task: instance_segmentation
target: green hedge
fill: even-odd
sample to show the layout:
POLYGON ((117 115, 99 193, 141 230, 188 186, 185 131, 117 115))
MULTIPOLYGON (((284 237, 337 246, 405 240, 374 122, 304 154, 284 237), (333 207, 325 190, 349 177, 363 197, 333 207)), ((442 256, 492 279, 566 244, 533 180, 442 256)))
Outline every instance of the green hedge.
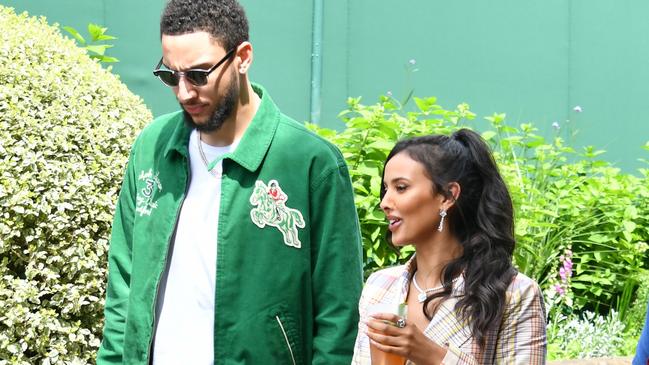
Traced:
POLYGON ((38 364, 92 363, 99 344, 101 333, 107 246, 113 210, 130 145, 138 132, 151 116, 139 97, 135 96, 112 74, 90 58, 69 39, 62 37, 57 27, 48 26, 44 19, 15 14, 12 8, 0 7, 0 364, 38 364))

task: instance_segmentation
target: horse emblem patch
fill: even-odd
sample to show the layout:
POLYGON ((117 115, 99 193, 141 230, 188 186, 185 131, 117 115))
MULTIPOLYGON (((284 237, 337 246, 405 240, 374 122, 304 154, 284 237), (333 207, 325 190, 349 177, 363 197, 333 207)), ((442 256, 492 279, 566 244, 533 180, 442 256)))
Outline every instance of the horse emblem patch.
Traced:
POLYGON ((146 186, 137 193, 136 206, 136 211, 141 216, 145 215, 150 216, 153 210, 158 207, 157 201, 154 201, 154 196, 158 192, 162 191, 162 186, 158 177, 158 173, 154 173, 150 168, 147 172, 142 171, 137 179, 145 182, 146 186))
POLYGON ((300 211, 287 207, 286 204, 288 197, 283 191, 276 180, 270 180, 267 186, 263 181, 257 180, 252 194, 249 200, 254 207, 249 213, 254 224, 263 229, 266 225, 275 227, 282 233, 285 244, 292 247, 301 248, 301 241, 299 240, 297 228, 304 228, 305 224, 303 217, 300 211))

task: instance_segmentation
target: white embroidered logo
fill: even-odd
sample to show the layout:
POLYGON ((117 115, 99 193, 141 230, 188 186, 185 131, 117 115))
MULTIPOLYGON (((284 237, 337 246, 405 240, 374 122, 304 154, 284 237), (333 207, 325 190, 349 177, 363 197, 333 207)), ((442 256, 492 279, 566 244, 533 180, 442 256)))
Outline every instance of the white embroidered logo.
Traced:
POLYGON ((158 207, 157 201, 152 200, 156 194, 156 193, 162 191, 162 186, 158 177, 158 173, 153 174, 153 172, 150 168, 147 172, 141 171, 138 180, 145 181, 146 186, 138 192, 136 202, 136 211, 141 216, 145 215, 150 216, 153 210, 158 207))
POLYGON ((304 228, 305 224, 303 217, 300 211, 290 208, 285 205, 288 197, 283 191, 276 180, 270 180, 267 186, 264 182, 257 180, 253 192, 250 198, 250 203, 256 207, 251 210, 250 215, 254 224, 261 228, 267 225, 277 227, 282 234, 285 244, 292 247, 301 248, 301 241, 299 240, 297 227, 304 228))

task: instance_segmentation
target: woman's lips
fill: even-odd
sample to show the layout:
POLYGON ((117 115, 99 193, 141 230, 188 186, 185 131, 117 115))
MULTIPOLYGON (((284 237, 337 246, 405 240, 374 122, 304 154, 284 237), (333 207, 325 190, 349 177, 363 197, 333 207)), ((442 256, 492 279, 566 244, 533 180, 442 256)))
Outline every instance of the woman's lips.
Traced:
POLYGON ((396 230, 401 224, 401 219, 397 218, 390 218, 389 220, 389 224, 388 228, 392 231, 396 230))

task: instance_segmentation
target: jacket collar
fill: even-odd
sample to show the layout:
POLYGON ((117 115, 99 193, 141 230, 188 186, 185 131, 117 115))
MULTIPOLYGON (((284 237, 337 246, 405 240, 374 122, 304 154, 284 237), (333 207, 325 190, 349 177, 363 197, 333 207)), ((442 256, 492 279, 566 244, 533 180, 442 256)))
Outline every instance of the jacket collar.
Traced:
MULTIPOLYGON (((261 85, 256 84, 252 84, 253 90, 261 99, 260 104, 256 113, 241 139, 237 147, 233 152, 225 154, 210 163, 208 168, 211 170, 219 161, 226 159, 230 159, 248 170, 252 172, 257 170, 265 156, 272 141, 279 122, 280 114, 279 110, 266 91, 261 85)), ((174 150, 186 157, 188 156, 188 150, 189 136, 192 130, 182 121, 183 113, 180 112, 176 115, 180 118, 166 148, 165 155, 174 150)))

